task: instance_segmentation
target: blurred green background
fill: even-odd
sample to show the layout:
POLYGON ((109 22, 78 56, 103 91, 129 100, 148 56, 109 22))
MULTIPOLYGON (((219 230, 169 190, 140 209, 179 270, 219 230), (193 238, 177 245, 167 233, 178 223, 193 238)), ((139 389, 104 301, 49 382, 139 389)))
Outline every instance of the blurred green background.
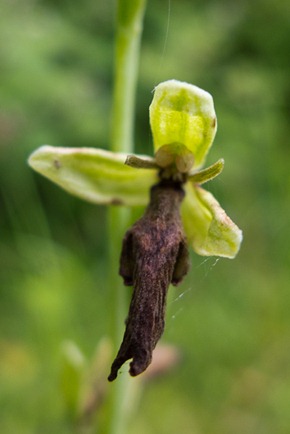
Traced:
MULTIPOLYGON (((196 84, 213 94, 219 124, 218 133, 207 163, 224 156, 226 164, 223 174, 208 186, 235 222, 244 230, 244 242, 236 260, 203 258, 193 254, 191 272, 180 288, 171 290, 164 341, 179 347, 183 360, 171 373, 147 384, 136 415, 132 420, 129 433, 172 434, 178 432, 186 434, 288 434, 290 430, 290 326, 289 255, 290 69, 290 3, 282 0, 231 1, 149 0, 145 20, 137 98, 136 123, 136 151, 151 154, 152 148, 147 112, 154 86, 165 79, 174 78, 196 84)), ((88 359, 92 357, 98 342, 108 331, 106 274, 116 272, 106 269, 106 208, 81 202, 31 171, 26 163, 28 155, 41 144, 68 146, 94 146, 108 148, 110 140, 115 3, 111 1, 25 0, 1 0, 0 27, 0 393, 0 433, 69 433, 59 388, 62 342, 68 339, 75 341, 88 359)))

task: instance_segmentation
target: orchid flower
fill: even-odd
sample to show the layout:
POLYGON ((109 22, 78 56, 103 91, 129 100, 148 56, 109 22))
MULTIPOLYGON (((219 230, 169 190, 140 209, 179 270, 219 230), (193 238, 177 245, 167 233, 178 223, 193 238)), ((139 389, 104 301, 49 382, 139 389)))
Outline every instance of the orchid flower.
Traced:
POLYGON ((119 270, 125 284, 134 288, 122 344, 112 365, 109 380, 114 380, 121 366, 131 358, 130 373, 134 377, 145 370, 151 362, 154 349, 163 332, 167 290, 170 284, 178 285, 189 270, 188 243, 199 255, 211 255, 233 258, 238 252, 242 238, 242 232, 229 218, 214 197, 200 186, 220 174, 225 163, 221 159, 207 168, 202 168, 215 136, 217 125, 212 96, 198 87, 185 83, 172 80, 160 84, 155 88, 154 97, 150 107, 150 120, 155 152, 154 157, 122 154, 91 148, 59 148, 44 146, 35 151, 28 161, 33 168, 71 193, 94 203, 131 206, 148 204, 144 216, 128 230, 124 237, 119 270))
POLYGON ((70 193, 93 203, 131 206, 146 205, 149 200, 150 187, 157 182, 160 169, 169 173, 181 174, 186 178, 185 189, 186 195, 181 207, 182 219, 188 242, 197 254, 208 256, 235 257, 239 249, 242 238, 242 232, 226 214, 212 194, 199 186, 214 178, 222 171, 224 164, 222 159, 206 169, 202 169, 205 159, 214 139, 217 127, 216 117, 212 98, 209 93, 193 85, 175 80, 170 80, 160 84, 155 88, 154 97, 150 107, 150 121, 153 137, 155 157, 134 156, 93 148, 73 148, 42 146, 30 155, 29 162, 31 167, 70 193))

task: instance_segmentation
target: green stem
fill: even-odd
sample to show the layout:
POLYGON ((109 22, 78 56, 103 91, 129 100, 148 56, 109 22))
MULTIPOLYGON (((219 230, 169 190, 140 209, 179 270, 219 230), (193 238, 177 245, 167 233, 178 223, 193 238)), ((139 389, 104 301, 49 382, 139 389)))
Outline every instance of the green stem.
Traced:
MULTIPOLYGON (((133 153, 135 98, 143 17, 145 9, 145 0, 118 0, 116 44, 115 75, 113 101, 113 118, 112 143, 111 150, 116 152, 133 153)), ((109 234, 110 238, 109 247, 110 264, 109 271, 109 303, 111 311, 111 334, 115 354, 122 340, 124 320, 127 314, 128 302, 128 289, 124 288, 118 275, 119 261, 122 239, 128 223, 128 209, 112 207, 109 211, 109 234)), ((126 408, 129 390, 129 377, 125 373, 109 386, 110 394, 107 412, 107 426, 101 431, 110 434, 124 434, 128 431, 126 427, 127 419, 126 408)))
POLYGON ((133 141, 134 124, 135 98, 139 60, 140 44, 145 6, 146 0, 118 0, 116 41, 115 62, 114 88, 113 103, 113 120, 112 143, 112 151, 119 152, 132 153, 134 148, 133 141))

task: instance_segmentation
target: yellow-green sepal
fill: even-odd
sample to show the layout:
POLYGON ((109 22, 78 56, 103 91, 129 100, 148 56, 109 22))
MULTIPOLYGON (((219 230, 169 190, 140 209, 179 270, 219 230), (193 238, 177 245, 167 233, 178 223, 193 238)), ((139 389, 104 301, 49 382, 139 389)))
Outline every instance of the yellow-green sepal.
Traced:
POLYGON ((157 181, 157 174, 156 170, 150 169, 137 169, 125 165, 127 154, 116 153, 94 148, 74 148, 54 147, 46 145, 41 147, 31 154, 28 162, 33 169, 49 179, 70 193, 90 202, 100 204, 116 204, 132 206, 144 205, 148 204, 150 187, 157 181))
POLYGON ((203 163, 208 152, 213 142, 217 127, 216 122, 216 118, 212 96, 207 92, 193 85, 175 80, 170 80, 160 84, 155 88, 153 100, 150 106, 150 123, 153 136, 154 148, 155 152, 164 145, 168 145, 176 143, 182 144, 194 155, 194 167, 200 167, 203 163))
POLYGON ((206 256, 219 256, 229 258, 234 258, 239 250, 242 239, 242 232, 226 214, 217 201, 211 193, 198 186, 194 186, 190 183, 187 183, 185 188, 186 190, 186 196, 181 208, 183 222, 186 235, 189 243, 198 254, 206 256))

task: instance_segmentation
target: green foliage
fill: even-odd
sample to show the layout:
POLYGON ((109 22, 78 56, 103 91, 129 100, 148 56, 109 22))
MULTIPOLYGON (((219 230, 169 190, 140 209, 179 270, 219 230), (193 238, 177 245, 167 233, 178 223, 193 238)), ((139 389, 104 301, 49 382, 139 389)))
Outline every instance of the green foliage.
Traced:
POLYGON ((79 415, 81 398, 81 394, 84 372, 84 359, 83 355, 77 346, 72 342, 65 342, 63 346, 63 351, 62 371, 60 377, 61 383, 60 388, 65 406, 67 410, 69 420, 76 421, 79 415))
MULTIPOLYGON (((225 170, 212 187, 214 193, 244 232, 243 246, 235 261, 193 258, 193 266, 189 277, 178 292, 171 290, 172 301, 168 303, 167 330, 164 339, 179 347, 183 355, 182 363, 171 375, 147 384, 136 418, 132 421, 130 432, 168 434, 175 432, 225 434, 271 433, 288 434, 290 426, 288 403, 290 386, 289 357, 289 198, 289 69, 289 3, 271 0, 254 2, 172 1, 167 34, 168 2, 149 2, 145 21, 137 102, 136 136, 137 152, 151 154, 152 142, 149 132, 148 109, 152 96, 150 92, 157 83, 173 77, 193 83, 209 91, 214 97, 219 126, 210 158, 213 163, 222 155, 225 159, 225 170)), ((65 421, 65 411, 59 390, 60 368, 60 348, 64 340, 73 338, 89 360, 107 328, 105 276, 116 271, 105 269, 104 209, 74 199, 31 172, 25 160, 39 144, 106 147, 109 141, 113 51, 114 5, 110 2, 85 1, 80 3, 28 0, 2 1, 1 5, 0 144, 1 195, 0 200, 0 410, 1 430, 12 434, 38 432, 71 432, 65 421)))

